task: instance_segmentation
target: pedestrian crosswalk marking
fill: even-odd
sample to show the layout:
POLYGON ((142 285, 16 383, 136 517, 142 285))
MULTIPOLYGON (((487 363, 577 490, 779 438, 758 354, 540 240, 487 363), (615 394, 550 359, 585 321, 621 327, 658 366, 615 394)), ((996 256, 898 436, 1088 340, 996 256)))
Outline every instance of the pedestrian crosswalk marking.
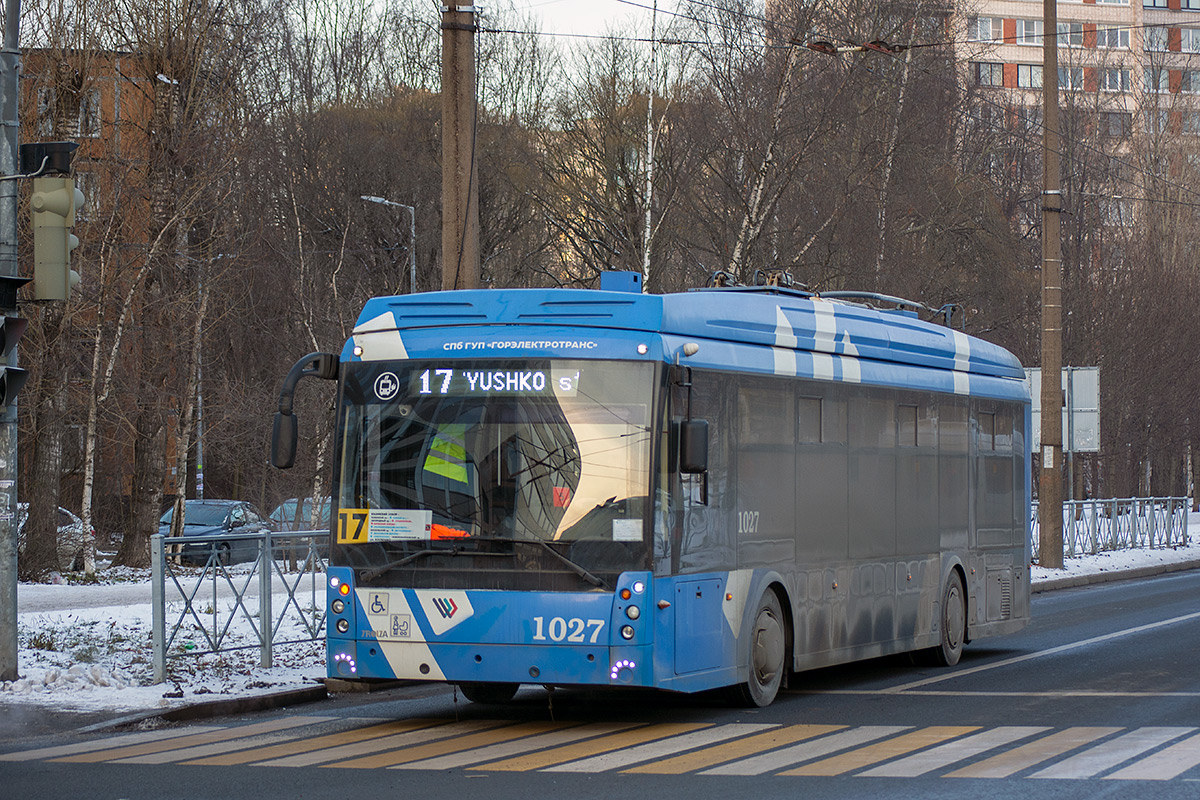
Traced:
POLYGON ((328 748, 365 741, 441 724, 438 720, 414 719, 386 723, 315 737, 302 741, 292 741, 219 755, 182 761, 184 765, 232 766, 292 755, 298 755, 328 748))
POLYGON ((978 730, 978 726, 935 726, 894 737, 853 751, 808 764, 780 774, 787 776, 835 776, 862 769, 868 766, 919 750, 978 730))
POLYGON ((595 774, 617 772, 647 775, 773 775, 782 780, 814 776, 1005 779, 1016 778, 1135 781, 1200 780, 1200 727, 1142 727, 940 726, 869 725, 854 727, 832 724, 600 722, 498 719, 467 720, 419 719, 388 721, 365 717, 295 716, 242 725, 189 727, 118 735, 0 755, 0 762, 35 761, 156 765, 370 768, 595 774))
POLYGON ((421 744, 499 727, 509 723, 493 720, 474 720, 452 723, 436 723, 410 731, 333 746, 255 763, 259 766, 292 767, 315 766, 332 762, 421 744))
POLYGON ((1149 756, 1142 760, 1105 777, 1114 780, 1169 780, 1200 764, 1200 735, 1195 735, 1149 756))
POLYGON ((697 748, 779 727, 774 724, 730 724, 679 735, 668 740, 660 740, 585 759, 548 768, 548 772, 605 772, 697 748))
POLYGON ((724 763, 844 729, 845 725, 827 725, 811 724, 791 726, 762 733, 662 760, 624 770, 628 773, 655 774, 681 774, 724 763))
POLYGON ((142 756, 188 746, 213 743, 236 738, 241 738, 309 725, 331 719, 327 717, 298 716, 242 726, 226 728, 164 741, 150 741, 143 744, 136 744, 109 750, 81 754, 52 759, 59 762, 86 763, 111 762, 121 759, 142 756))
POLYGON ((393 766, 392 769, 421 769, 440 770, 461 768, 485 762, 498 760, 618 732, 642 726, 638 723, 592 723, 569 729, 549 732, 524 739, 497 744, 453 754, 393 766))
POLYGON ((416 746, 402 748, 359 758, 323 765, 328 767, 349 768, 374 768, 391 766, 461 751, 547 732, 551 730, 572 727, 572 724, 558 724, 550 722, 525 722, 416 746))
POLYGON ((864 726, 839 733, 717 767, 700 773, 706 775, 735 775, 742 776, 763 774, 882 739, 910 729, 910 726, 864 726))
POLYGON ((1005 778, 1100 739, 1120 732, 1121 728, 1107 727, 1076 727, 1052 734, 980 762, 949 773, 946 777, 985 778, 1005 778))
POLYGON ((996 728, 943 744, 926 751, 875 768, 859 774, 874 777, 917 777, 997 748, 1051 729, 1045 727, 1029 726, 1006 726, 996 728))
POLYGON ((45 759, 109 749, 124 745, 132 745, 150 741, 159 742, 174 738, 190 736, 199 733, 222 730, 224 726, 193 726, 186 729, 173 731, 152 730, 120 735, 78 743, 15 752, 0 755, 0 761, 21 761, 45 759))
POLYGON ((713 726, 706 723, 665 723, 616 734, 506 760, 467 768, 472 770, 507 771, 525 771, 543 769, 551 766, 656 740, 670 737, 713 726))

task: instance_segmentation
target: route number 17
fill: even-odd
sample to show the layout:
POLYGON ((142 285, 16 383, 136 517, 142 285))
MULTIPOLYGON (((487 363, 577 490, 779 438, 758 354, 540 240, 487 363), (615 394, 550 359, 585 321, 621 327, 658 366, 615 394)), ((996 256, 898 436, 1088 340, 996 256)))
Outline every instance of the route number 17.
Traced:
POLYGON ((368 539, 367 535, 369 511, 365 509, 338 509, 337 541, 338 544, 365 543, 368 539))

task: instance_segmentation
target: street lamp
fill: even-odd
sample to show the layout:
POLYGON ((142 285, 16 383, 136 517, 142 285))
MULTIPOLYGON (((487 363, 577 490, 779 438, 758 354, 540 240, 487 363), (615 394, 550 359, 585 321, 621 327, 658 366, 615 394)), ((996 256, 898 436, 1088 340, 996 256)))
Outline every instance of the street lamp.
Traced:
POLYGON ((374 203, 406 209, 410 214, 410 245, 409 249, 410 261, 410 293, 415 293, 416 285, 416 270, 415 207, 398 203, 376 196, 362 195, 360 199, 374 203))

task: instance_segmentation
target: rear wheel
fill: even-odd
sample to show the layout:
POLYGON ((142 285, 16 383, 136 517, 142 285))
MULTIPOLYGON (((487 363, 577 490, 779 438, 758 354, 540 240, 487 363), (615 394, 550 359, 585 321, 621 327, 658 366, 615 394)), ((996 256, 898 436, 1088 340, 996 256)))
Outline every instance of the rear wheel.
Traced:
POLYGON ((954 666, 959 662, 965 641, 967 616, 965 593, 961 576, 957 571, 953 571, 947 581, 941 605, 940 644, 927 651, 931 661, 937 666, 954 666))
POLYGON ((741 704, 751 707, 765 707, 773 702, 781 685, 786 659, 786 626, 778 597, 773 591, 767 590, 759 601, 749 638, 748 676, 746 682, 734 688, 734 699, 741 704))
POLYGON ((458 688, 467 699, 474 703, 487 704, 502 704, 507 703, 513 699, 519 687, 518 683, 461 683, 458 688))
POLYGON ((216 557, 217 563, 222 566, 229 566, 232 562, 230 543, 221 543, 218 547, 216 557))

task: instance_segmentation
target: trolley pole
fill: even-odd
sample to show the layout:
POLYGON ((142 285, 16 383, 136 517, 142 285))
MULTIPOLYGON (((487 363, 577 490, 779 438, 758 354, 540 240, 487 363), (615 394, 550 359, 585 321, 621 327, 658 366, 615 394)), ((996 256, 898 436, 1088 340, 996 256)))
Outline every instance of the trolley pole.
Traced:
POLYGON ((1042 262, 1041 467, 1039 503, 1040 513, 1039 561, 1044 568, 1060 569, 1063 565, 1062 519, 1063 497, 1062 464, 1062 397, 1061 376, 1062 354, 1062 271, 1060 229, 1062 204, 1058 126, 1058 103, 1057 15, 1055 0, 1043 0, 1044 17, 1043 26, 1044 187, 1042 210, 1042 262))
POLYGON ((475 153, 476 149, 475 40, 475 5, 442 5, 442 157, 443 161, 442 290, 479 288, 480 282, 478 180, 475 153))

